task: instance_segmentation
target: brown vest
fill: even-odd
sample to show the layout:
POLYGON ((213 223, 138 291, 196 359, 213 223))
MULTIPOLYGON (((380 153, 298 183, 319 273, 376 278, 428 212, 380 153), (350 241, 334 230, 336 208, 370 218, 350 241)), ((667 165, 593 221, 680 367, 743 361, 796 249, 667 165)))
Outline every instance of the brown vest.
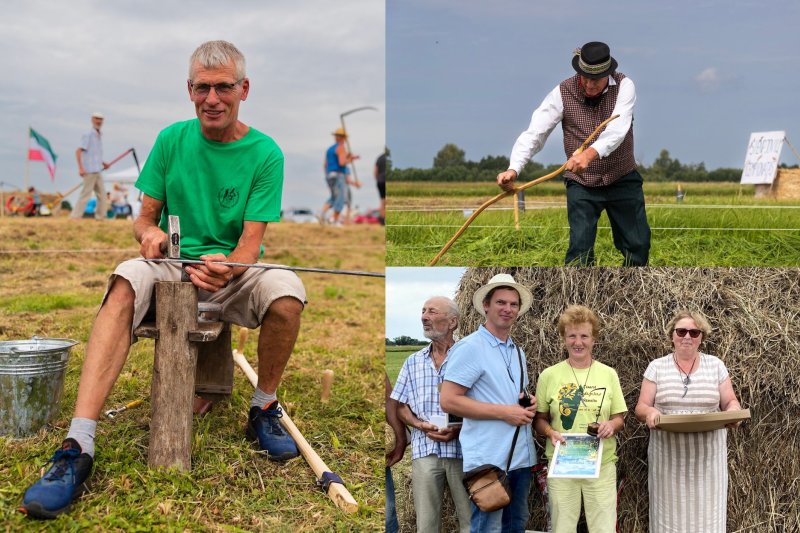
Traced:
MULTIPOLYGON (((617 72, 612 75, 617 84, 613 86, 609 85, 600 102, 595 108, 586 104, 579 86, 579 76, 576 75, 562 82, 559 86, 563 102, 564 110, 562 125, 565 154, 568 159, 602 121, 610 117, 615 106, 621 80, 625 78, 624 74, 617 72)), ((595 187, 608 185, 637 168, 634 156, 633 123, 621 143, 608 157, 595 159, 581 175, 568 171, 564 172, 565 177, 588 187, 595 187)))

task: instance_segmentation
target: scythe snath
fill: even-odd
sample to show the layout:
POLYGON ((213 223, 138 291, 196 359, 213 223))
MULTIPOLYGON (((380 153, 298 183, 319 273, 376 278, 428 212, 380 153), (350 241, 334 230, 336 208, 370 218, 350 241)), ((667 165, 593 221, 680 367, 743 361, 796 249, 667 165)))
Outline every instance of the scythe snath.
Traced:
MULTIPOLYGON (((439 260, 477 217, 484 210, 498 201, 509 196, 545 181, 549 180, 563 172, 566 166, 566 161, 563 165, 553 172, 520 186, 516 186, 511 190, 502 192, 489 200, 476 209, 461 227, 427 266, 435 266, 439 260)), ((619 115, 613 115, 601 123, 573 154, 576 155, 582 152, 585 148, 600 132, 609 122, 619 117, 619 115)))

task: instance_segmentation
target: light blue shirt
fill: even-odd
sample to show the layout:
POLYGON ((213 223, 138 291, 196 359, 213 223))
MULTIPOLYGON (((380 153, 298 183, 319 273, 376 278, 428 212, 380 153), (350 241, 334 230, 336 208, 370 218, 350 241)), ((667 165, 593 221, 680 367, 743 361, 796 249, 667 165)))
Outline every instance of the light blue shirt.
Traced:
MULTIPOLYGON (((499 404, 518 404, 521 378, 528 389, 527 365, 524 353, 521 349, 523 373, 521 377, 517 348, 511 337, 502 342, 481 325, 477 331, 457 342, 449 351, 449 361, 444 379, 468 388, 466 396, 477 401, 499 404)), ((463 469, 466 472, 484 464, 492 464, 505 470, 516 427, 501 420, 483 420, 471 419, 465 416, 459 439, 462 447, 463 469)), ((521 426, 513 456, 510 470, 534 466, 536 461, 531 425, 521 426)))
POLYGON ((103 169, 103 156, 101 135, 96 129, 92 128, 91 130, 83 135, 81 139, 80 149, 82 150, 82 159, 85 172, 90 173, 100 173, 103 169))
MULTIPOLYGON (((447 356, 437 372, 431 356, 431 345, 428 346, 409 356, 402 366, 390 397, 402 403, 407 404, 414 414, 421 420, 430 422, 432 415, 444 415, 440 402, 439 386, 443 381, 449 356, 447 356)), ((448 442, 438 442, 431 439, 421 430, 412 428, 412 460, 433 455, 442 458, 461 459, 461 449, 458 439, 454 439, 448 442)))

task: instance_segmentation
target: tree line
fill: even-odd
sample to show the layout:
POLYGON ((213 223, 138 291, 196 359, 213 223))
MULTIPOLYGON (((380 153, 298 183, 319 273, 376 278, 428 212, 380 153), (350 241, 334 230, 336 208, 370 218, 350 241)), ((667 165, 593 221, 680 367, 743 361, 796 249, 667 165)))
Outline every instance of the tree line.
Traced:
POLYGON ((406 335, 401 335, 393 339, 385 338, 385 346, 416 346, 428 344, 429 341, 425 340, 419 340, 406 335))
MULTIPOLYGON (((423 181, 494 182, 498 172, 505 170, 509 167, 509 158, 505 156, 485 156, 479 161, 466 160, 464 151, 454 144, 447 144, 435 155, 432 168, 424 169, 419 168, 389 169, 389 179, 397 181, 423 181)), ((742 168, 720 168, 708 171, 703 162, 696 164, 683 164, 676 158, 672 158, 668 150, 664 149, 652 164, 648 166, 640 162, 638 170, 646 180, 666 182, 739 182, 742 174, 742 168)), ((525 166, 520 177, 522 182, 529 181, 552 172, 561 166, 560 164, 544 165, 534 161, 525 166)), ((780 168, 788 168, 783 163, 780 168)))

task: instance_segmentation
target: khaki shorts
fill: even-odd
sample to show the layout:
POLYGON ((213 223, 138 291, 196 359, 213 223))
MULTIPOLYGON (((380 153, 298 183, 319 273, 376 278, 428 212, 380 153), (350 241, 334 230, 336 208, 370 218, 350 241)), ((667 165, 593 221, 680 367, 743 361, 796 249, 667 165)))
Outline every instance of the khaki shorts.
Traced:
MULTIPOLYGON (((241 275, 230 282, 228 286, 214 293, 198 289, 198 301, 222 304, 221 319, 251 329, 259 327, 271 303, 279 298, 287 296, 295 298, 305 305, 307 303, 305 289, 300 279, 292 270, 249 268, 241 275)), ((131 332, 137 327, 149 313, 154 313, 155 308, 154 293, 154 284, 159 281, 181 281, 181 269, 179 264, 150 263, 140 260, 129 260, 119 264, 109 279, 107 288, 103 298, 104 302, 113 283, 117 277, 122 277, 129 282, 135 293, 134 314, 131 332)), ((133 343, 138 339, 132 334, 133 343)))

